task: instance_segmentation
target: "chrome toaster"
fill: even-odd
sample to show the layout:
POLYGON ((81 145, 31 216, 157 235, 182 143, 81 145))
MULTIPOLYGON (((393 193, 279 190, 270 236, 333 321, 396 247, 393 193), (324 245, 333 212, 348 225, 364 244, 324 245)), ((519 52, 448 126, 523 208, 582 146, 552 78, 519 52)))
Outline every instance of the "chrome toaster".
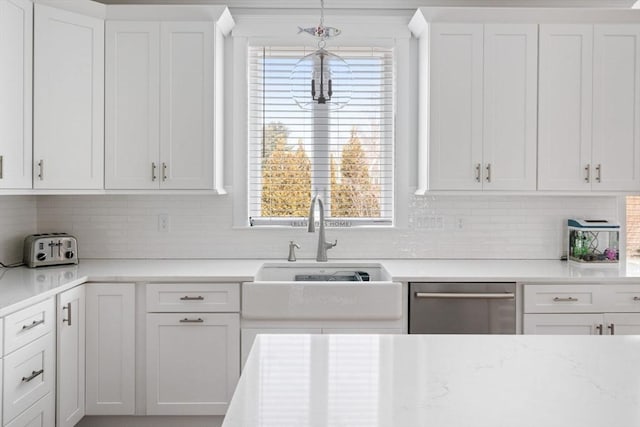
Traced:
POLYGON ((78 264, 78 251, 76 238, 66 233, 41 233, 27 236, 24 241, 24 255, 23 259, 26 266, 31 267, 48 266, 68 264, 78 264))

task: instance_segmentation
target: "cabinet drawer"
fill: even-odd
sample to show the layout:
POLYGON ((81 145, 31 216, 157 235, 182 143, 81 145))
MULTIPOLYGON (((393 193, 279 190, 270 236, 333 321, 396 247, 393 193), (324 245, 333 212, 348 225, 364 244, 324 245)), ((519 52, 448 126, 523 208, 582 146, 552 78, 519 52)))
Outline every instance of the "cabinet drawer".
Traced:
POLYGON ((44 335, 53 330, 55 322, 55 309, 54 300, 51 298, 42 302, 13 313, 5 317, 4 328, 4 353, 7 354, 44 335))
POLYGON ((608 285, 605 287, 606 297, 606 312, 640 312, 640 285, 608 285))
POLYGON ((601 292, 601 285, 524 285, 524 313, 562 313, 591 312, 602 312, 605 307, 606 303, 603 299, 601 292))
POLYGON ((8 424, 5 427, 54 427, 55 423, 54 409, 54 396, 50 393, 25 411, 8 424))
POLYGON ((239 305, 240 285, 236 283, 169 283, 155 284, 147 284, 146 292, 147 312, 239 312, 239 305))
POLYGON ((54 333, 49 333, 5 357, 4 362, 3 403, 4 408, 3 417, 3 424, 5 425, 43 397, 53 393, 55 381, 54 357, 55 337, 54 333))

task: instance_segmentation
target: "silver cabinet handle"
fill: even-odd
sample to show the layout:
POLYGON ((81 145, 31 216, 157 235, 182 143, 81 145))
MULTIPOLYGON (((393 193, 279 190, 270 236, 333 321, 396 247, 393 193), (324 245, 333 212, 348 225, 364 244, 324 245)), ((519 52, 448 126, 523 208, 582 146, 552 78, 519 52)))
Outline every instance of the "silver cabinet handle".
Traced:
POLYGON ((577 302, 578 300, 578 298, 570 297, 562 298, 558 297, 554 297, 553 300, 555 302, 577 302))
POLYGON ((155 182, 157 178, 156 173, 157 166, 156 166, 155 162, 152 162, 152 183, 154 180, 155 182))
POLYGON ((588 183, 590 182, 590 164, 589 164, 584 168, 586 173, 585 179, 585 182, 588 183))
POLYGON ((603 335, 603 326, 604 325, 600 324, 595 327, 598 332, 599 335, 603 335))
POLYGON ((515 298, 515 293, 457 293, 435 292, 416 292, 415 295, 416 298, 425 298, 448 299, 511 299, 515 298))
POLYGON ((200 301, 204 300, 204 297, 202 296, 192 297, 188 296, 184 296, 180 298, 180 300, 185 301, 200 301))
POLYGON ((72 316, 71 303, 69 302, 64 308, 63 306, 63 310, 67 310, 67 319, 62 318, 64 319, 62 321, 63 323, 67 322, 69 327, 70 326, 72 325, 72 316))
POLYGON ((162 165, 162 181, 166 181, 167 179, 167 164, 163 162, 162 165))
POLYGON ((39 371, 32 371, 31 375, 27 377, 22 377, 22 382, 27 383, 31 381, 40 375, 44 373, 44 369, 40 369, 39 371))
POLYGON ((491 181, 491 165, 489 162, 486 166, 486 181, 490 183, 491 181))
POLYGON ((41 181, 43 180, 43 176, 44 162, 43 160, 40 160, 38 163, 39 170, 38 177, 41 181))
POLYGON ((602 182, 601 181, 601 175, 602 169, 601 164, 598 164, 595 169, 596 169, 596 178, 595 178, 598 183, 602 182))
POLYGON ((205 321, 201 318, 195 319, 191 319, 185 318, 184 319, 180 319, 180 323, 202 323, 205 321))
POLYGON ((607 327, 610 331, 610 333, 611 335, 615 335, 615 326, 613 323, 607 326, 607 327))
POLYGON ((32 329, 37 326, 45 323, 45 320, 43 319, 41 320, 36 321, 34 320, 31 324, 27 325, 23 325, 22 327, 23 332, 24 331, 32 329))
POLYGON ((481 182, 481 164, 479 163, 475 165, 476 178, 475 176, 476 182, 481 182))
POLYGON ((0 155, 0 179, 1 179, 5 178, 3 176, 3 157, 4 156, 0 155))

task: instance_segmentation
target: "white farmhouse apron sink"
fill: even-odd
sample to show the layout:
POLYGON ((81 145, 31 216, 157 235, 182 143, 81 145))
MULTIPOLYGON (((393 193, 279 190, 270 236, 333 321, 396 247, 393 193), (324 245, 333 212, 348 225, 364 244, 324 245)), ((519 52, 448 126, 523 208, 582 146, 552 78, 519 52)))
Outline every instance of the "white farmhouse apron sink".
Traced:
POLYGON ((242 283, 242 316, 246 319, 259 319, 282 320, 292 319, 305 320, 380 320, 400 319, 402 315, 402 285, 393 281, 382 265, 375 263, 310 263, 282 264, 271 263, 263 265, 253 282, 242 283), (339 280, 351 276, 355 271, 355 276, 368 277, 370 281, 339 280), (299 280, 303 277, 327 280, 299 280))

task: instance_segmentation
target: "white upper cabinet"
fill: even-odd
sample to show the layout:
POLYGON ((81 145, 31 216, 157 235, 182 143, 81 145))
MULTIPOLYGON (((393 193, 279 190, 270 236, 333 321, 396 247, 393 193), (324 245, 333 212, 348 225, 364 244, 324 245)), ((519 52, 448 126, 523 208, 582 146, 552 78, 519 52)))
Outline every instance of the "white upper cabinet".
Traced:
POLYGON ((494 190, 536 190, 537 104, 538 29, 536 24, 485 24, 484 29, 484 124, 483 150, 484 176, 483 188, 494 190))
POLYGON ((429 190, 536 190, 537 28, 536 24, 485 24, 469 23, 459 24, 435 23, 430 26, 430 79, 429 190))
POLYGON ((592 74, 593 48, 592 25, 581 24, 569 25, 549 24, 540 26, 540 56, 539 87, 538 186, 539 190, 590 190, 593 171, 591 167, 592 124, 592 74))
POLYGON ((116 22, 106 22, 106 74, 105 161, 105 187, 115 189, 127 188, 142 189, 158 188, 159 142, 159 89, 160 71, 159 58, 160 54, 159 33, 160 29, 158 23, 142 22, 116 22))
POLYGON ((32 188, 32 50, 33 6, 30 0, 0 0, 0 56, 2 63, 0 72, 0 189, 15 188, 32 188))
POLYGON ((234 24, 227 8, 217 6, 201 7, 197 9, 174 6, 162 9, 151 6, 113 6, 108 9, 109 18, 106 25, 106 114, 105 189, 170 189, 213 190, 223 193, 222 180, 222 152, 223 40, 234 24))
POLYGON ((594 25, 593 73, 593 133, 592 166, 595 170, 593 190, 640 191, 640 25, 636 24, 629 25, 594 25))
POLYGON ((205 22, 177 22, 161 24, 161 110, 160 159, 161 165, 160 178, 163 188, 174 189, 209 189, 213 187, 213 59, 213 24, 205 22))
POLYGON ((103 189, 104 89, 104 23, 102 19, 35 3, 34 35, 34 187, 45 189, 103 189))
POLYGON ((572 25, 540 25, 540 57, 539 190, 569 190, 636 191, 640 189, 640 25, 618 24, 572 25))
POLYGON ((431 131, 429 143, 430 188, 439 190, 448 189, 482 189, 482 122, 483 50, 483 24, 453 24, 435 23, 431 28, 430 73, 431 77, 430 122, 431 131))

